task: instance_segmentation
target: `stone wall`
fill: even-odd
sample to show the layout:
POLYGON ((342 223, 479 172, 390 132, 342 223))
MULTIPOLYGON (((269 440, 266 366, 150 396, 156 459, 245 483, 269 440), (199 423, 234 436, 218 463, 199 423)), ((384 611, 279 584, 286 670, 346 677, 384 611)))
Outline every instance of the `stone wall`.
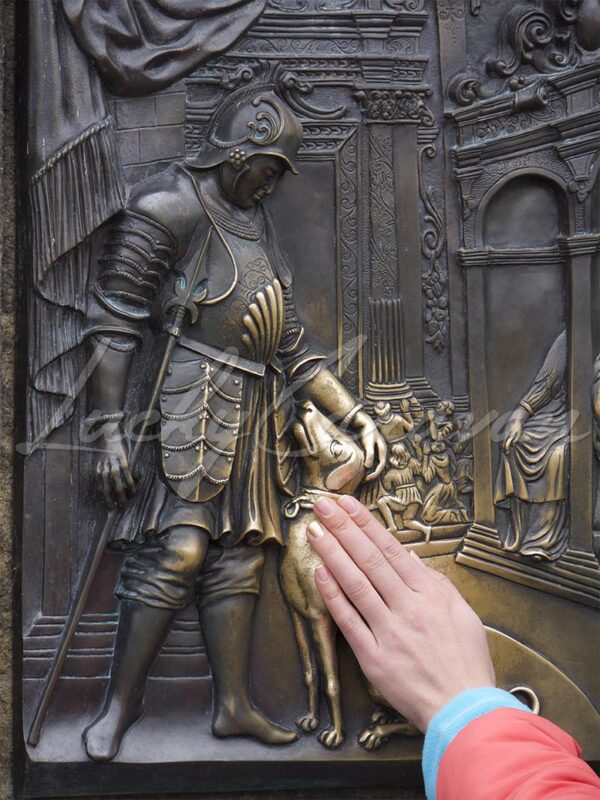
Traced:
POLYGON ((185 89, 182 81, 159 93, 131 99, 127 98, 114 98, 112 102, 112 110, 117 130, 117 138, 127 179, 130 184, 136 183, 149 175, 164 169, 174 160, 184 156, 185 148, 185 89))

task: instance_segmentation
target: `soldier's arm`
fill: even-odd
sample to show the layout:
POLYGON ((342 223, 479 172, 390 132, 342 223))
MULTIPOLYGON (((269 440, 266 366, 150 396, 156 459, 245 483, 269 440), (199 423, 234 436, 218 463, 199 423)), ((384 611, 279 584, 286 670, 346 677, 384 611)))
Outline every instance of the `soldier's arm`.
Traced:
POLYGON ((134 486, 128 459, 128 443, 123 427, 125 396, 132 359, 142 339, 143 330, 151 315, 151 308, 162 283, 178 256, 178 238, 159 218, 159 211, 168 219, 177 215, 177 187, 167 185, 172 176, 166 176, 167 187, 160 185, 160 177, 146 185, 142 183, 128 204, 128 209, 114 218, 107 233, 103 250, 99 260, 99 275, 92 289, 93 298, 88 319, 88 353, 93 370, 89 381, 87 430, 88 438, 98 452, 96 475, 108 506, 124 505, 134 486))
POLYGON ((305 340, 304 330, 297 317, 291 286, 284 289, 285 317, 283 333, 278 353, 296 398, 310 400, 325 413, 341 424, 358 431, 365 454, 365 468, 370 471, 367 479, 371 480, 379 476, 385 465, 387 447, 382 435, 369 415, 363 410, 363 406, 349 393, 334 374, 323 365, 324 358, 310 349, 305 340))

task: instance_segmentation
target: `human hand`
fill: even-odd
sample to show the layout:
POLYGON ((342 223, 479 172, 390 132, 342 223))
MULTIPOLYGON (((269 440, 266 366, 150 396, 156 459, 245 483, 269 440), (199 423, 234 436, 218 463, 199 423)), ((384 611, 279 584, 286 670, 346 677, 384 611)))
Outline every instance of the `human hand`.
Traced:
POLYGON ((117 507, 124 508, 135 491, 135 481, 132 475, 129 462, 129 440, 121 425, 112 423, 104 425, 98 441, 98 445, 101 451, 95 470, 97 482, 109 510, 117 507))
POLYGON ((352 425, 360 431, 361 444, 365 452, 365 468, 369 471, 365 479, 368 482, 373 480, 379 476, 385 467, 387 455, 387 446, 386 441, 370 416, 366 412, 362 411, 355 415, 352 425))
POLYGON ((503 449, 506 454, 509 454, 510 450, 519 442, 522 436, 524 423, 528 416, 528 412, 523 407, 518 407, 512 414, 504 429, 504 438, 503 449))
POLYGON ((495 686, 495 677, 483 624, 447 577, 426 566, 414 553, 410 553, 354 498, 344 495, 338 504, 322 498, 313 507, 320 522, 309 526, 309 542, 325 564, 315 570, 316 584, 334 620, 352 648, 366 677, 394 708, 424 732, 435 714, 456 695, 467 689, 495 686))

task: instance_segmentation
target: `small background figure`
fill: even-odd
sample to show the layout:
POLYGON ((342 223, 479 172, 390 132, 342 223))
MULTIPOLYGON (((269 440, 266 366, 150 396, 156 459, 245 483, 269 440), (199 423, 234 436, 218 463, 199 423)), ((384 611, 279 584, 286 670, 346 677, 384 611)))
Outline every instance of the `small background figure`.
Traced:
POLYGON ((421 512, 423 521, 429 525, 450 525, 462 523, 468 521, 467 509, 458 497, 458 492, 452 471, 453 462, 445 442, 439 440, 431 443, 425 442, 423 446, 423 459, 422 474, 425 481, 433 484, 426 494, 421 512))
POLYGON ((391 468, 383 475, 382 484, 386 494, 377 500, 377 506, 389 530, 396 535, 403 529, 418 531, 424 535, 428 542, 431 534, 431 528, 415 519, 423 501, 416 483, 417 475, 422 475, 423 467, 421 461, 411 456, 410 452, 404 443, 397 443, 392 447, 389 462, 391 468), (395 515, 399 515, 401 519, 399 528, 395 515))

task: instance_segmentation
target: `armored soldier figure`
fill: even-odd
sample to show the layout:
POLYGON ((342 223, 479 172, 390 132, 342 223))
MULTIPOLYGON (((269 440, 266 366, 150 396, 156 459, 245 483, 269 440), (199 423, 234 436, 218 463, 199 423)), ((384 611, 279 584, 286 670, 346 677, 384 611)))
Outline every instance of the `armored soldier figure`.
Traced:
POLYGON ((160 462, 141 530, 130 533, 136 545, 125 561, 116 593, 120 601, 120 617, 110 681, 103 710, 83 736, 88 755, 95 760, 113 759, 128 728, 142 715, 145 680, 177 611, 196 600, 213 678, 214 706, 212 730, 215 736, 249 735, 272 745, 292 742, 296 736, 266 719, 250 702, 248 672, 250 631, 267 543, 282 544, 279 491, 289 482, 289 459, 279 455, 283 438, 280 410, 283 390, 299 400, 310 400, 339 423, 356 430, 366 454, 365 463, 373 479, 385 464, 385 443, 372 420, 308 346, 295 309, 291 274, 280 252, 272 224, 260 201, 273 191, 286 170, 296 174, 295 158, 302 138, 302 124, 270 87, 253 87, 233 92, 216 111, 202 147, 192 160, 175 165, 135 187, 126 210, 113 222, 101 259, 101 270, 94 289, 94 310, 90 320, 89 347, 99 363, 91 378, 89 427, 99 435, 102 449, 96 472, 107 503, 124 505, 133 491, 123 408, 131 360, 162 285, 169 286, 168 275, 181 286, 190 274, 197 275, 198 314, 187 323, 175 349, 160 394, 160 462))

